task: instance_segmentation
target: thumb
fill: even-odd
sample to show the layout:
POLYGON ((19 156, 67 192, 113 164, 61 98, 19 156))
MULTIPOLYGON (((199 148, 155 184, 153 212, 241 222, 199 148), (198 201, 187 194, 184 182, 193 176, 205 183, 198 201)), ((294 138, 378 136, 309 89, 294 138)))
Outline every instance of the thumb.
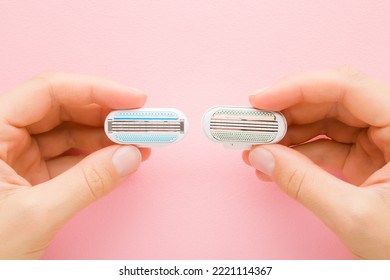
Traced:
POLYGON ((343 223, 341 211, 345 210, 347 200, 355 189, 353 186, 335 177, 319 167, 306 157, 293 149, 280 145, 276 145, 259 146, 253 149, 249 155, 249 160, 252 166, 261 172, 270 176, 283 191, 301 203, 315 214, 331 228, 336 229, 343 223))
POLYGON ((138 149, 133 146, 126 146, 118 147, 118 145, 113 145, 93 153, 88 156, 70 169, 58 176, 33 188, 38 196, 50 212, 50 218, 54 224, 63 223, 81 209, 110 192, 124 178, 137 170, 141 162, 141 155, 138 149))

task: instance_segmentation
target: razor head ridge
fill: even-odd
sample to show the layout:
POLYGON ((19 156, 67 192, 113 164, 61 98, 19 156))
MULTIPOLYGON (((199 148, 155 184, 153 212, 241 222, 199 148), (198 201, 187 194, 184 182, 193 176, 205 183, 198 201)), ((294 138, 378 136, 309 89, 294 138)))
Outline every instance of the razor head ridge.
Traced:
POLYGON ((140 147, 154 147, 163 146, 180 141, 186 134, 188 130, 188 120, 182 112, 176 109, 170 108, 141 108, 143 109, 127 110, 120 110, 110 112, 105 121, 105 130, 106 134, 111 141, 120 144, 131 144, 140 147))
POLYGON ((204 114, 202 126, 206 135, 210 140, 223 143, 226 147, 246 150, 251 148, 253 145, 277 143, 284 137, 287 130, 287 125, 285 117, 279 112, 261 110, 249 107, 223 106, 217 106, 211 108, 204 114))

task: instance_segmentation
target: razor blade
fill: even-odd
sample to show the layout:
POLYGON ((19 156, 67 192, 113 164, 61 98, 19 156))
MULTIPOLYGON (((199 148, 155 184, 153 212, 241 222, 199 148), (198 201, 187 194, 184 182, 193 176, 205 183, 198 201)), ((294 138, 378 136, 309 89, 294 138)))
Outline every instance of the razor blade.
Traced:
POLYGON ((120 144, 131 144, 140 147, 155 147, 162 146, 177 142, 181 140, 185 136, 188 129, 188 120, 182 112, 176 109, 166 108, 143 108, 145 109, 128 110, 112 111, 106 118, 104 127, 106 134, 111 141, 120 144))
POLYGON ((217 106, 210 109, 204 114, 202 126, 206 135, 210 140, 223 143, 226 147, 246 150, 251 148, 253 145, 266 144, 271 144, 279 142, 284 136, 287 130, 287 125, 285 117, 279 112, 268 111, 247 107, 223 106, 217 106))

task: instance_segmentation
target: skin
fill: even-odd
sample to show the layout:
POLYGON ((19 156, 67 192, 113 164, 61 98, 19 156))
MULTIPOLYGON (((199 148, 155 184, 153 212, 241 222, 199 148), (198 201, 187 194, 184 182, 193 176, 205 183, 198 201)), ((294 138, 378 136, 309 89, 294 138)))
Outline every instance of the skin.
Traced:
POLYGON ((288 124, 288 131, 283 141, 278 144, 258 146, 249 151, 244 152, 243 157, 245 162, 255 167, 258 178, 267 181, 274 180, 279 187, 314 213, 334 232, 356 257, 367 259, 390 259, 390 87, 368 77, 357 70, 348 67, 340 69, 297 74, 282 79, 263 91, 250 96, 250 102, 254 107, 268 110, 281 111, 286 117, 288 124), (344 181, 325 171, 319 166, 341 171, 344 181), (320 139, 312 139, 321 135, 327 136, 320 139))
POLYGON ((40 257, 62 225, 81 209, 108 193, 128 175, 136 171, 142 159, 147 159, 151 151, 130 146, 121 149, 119 145, 113 145, 106 137, 102 128, 106 116, 112 109, 125 109, 142 107, 146 100, 146 95, 140 91, 123 86, 113 81, 97 77, 56 73, 46 73, 37 76, 0 97, 0 241, 0 259, 36 259, 40 257))

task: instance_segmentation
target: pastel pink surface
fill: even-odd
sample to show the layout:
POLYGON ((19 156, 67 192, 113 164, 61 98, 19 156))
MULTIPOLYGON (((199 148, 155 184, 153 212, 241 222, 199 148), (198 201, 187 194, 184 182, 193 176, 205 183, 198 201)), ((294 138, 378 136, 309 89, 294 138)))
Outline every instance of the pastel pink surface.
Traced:
POLYGON ((220 104, 249 105, 247 95, 287 74, 307 70, 327 68, 351 64, 389 83, 390 59, 388 51, 390 44, 389 22, 390 6, 386 1, 248 1, 85 1, 5 1, 0 6, 0 92, 4 92, 38 72, 45 70, 87 73, 110 77, 128 85, 142 89, 148 93, 147 107, 175 107, 185 112, 190 122, 189 135, 180 143, 164 148, 154 149, 151 157, 138 172, 107 197, 82 211, 62 229, 44 256, 45 259, 347 259, 353 257, 332 233, 312 214, 284 194, 274 185, 257 181, 253 170, 243 163, 240 151, 228 150, 204 137, 200 124, 203 112, 212 106, 220 104))

